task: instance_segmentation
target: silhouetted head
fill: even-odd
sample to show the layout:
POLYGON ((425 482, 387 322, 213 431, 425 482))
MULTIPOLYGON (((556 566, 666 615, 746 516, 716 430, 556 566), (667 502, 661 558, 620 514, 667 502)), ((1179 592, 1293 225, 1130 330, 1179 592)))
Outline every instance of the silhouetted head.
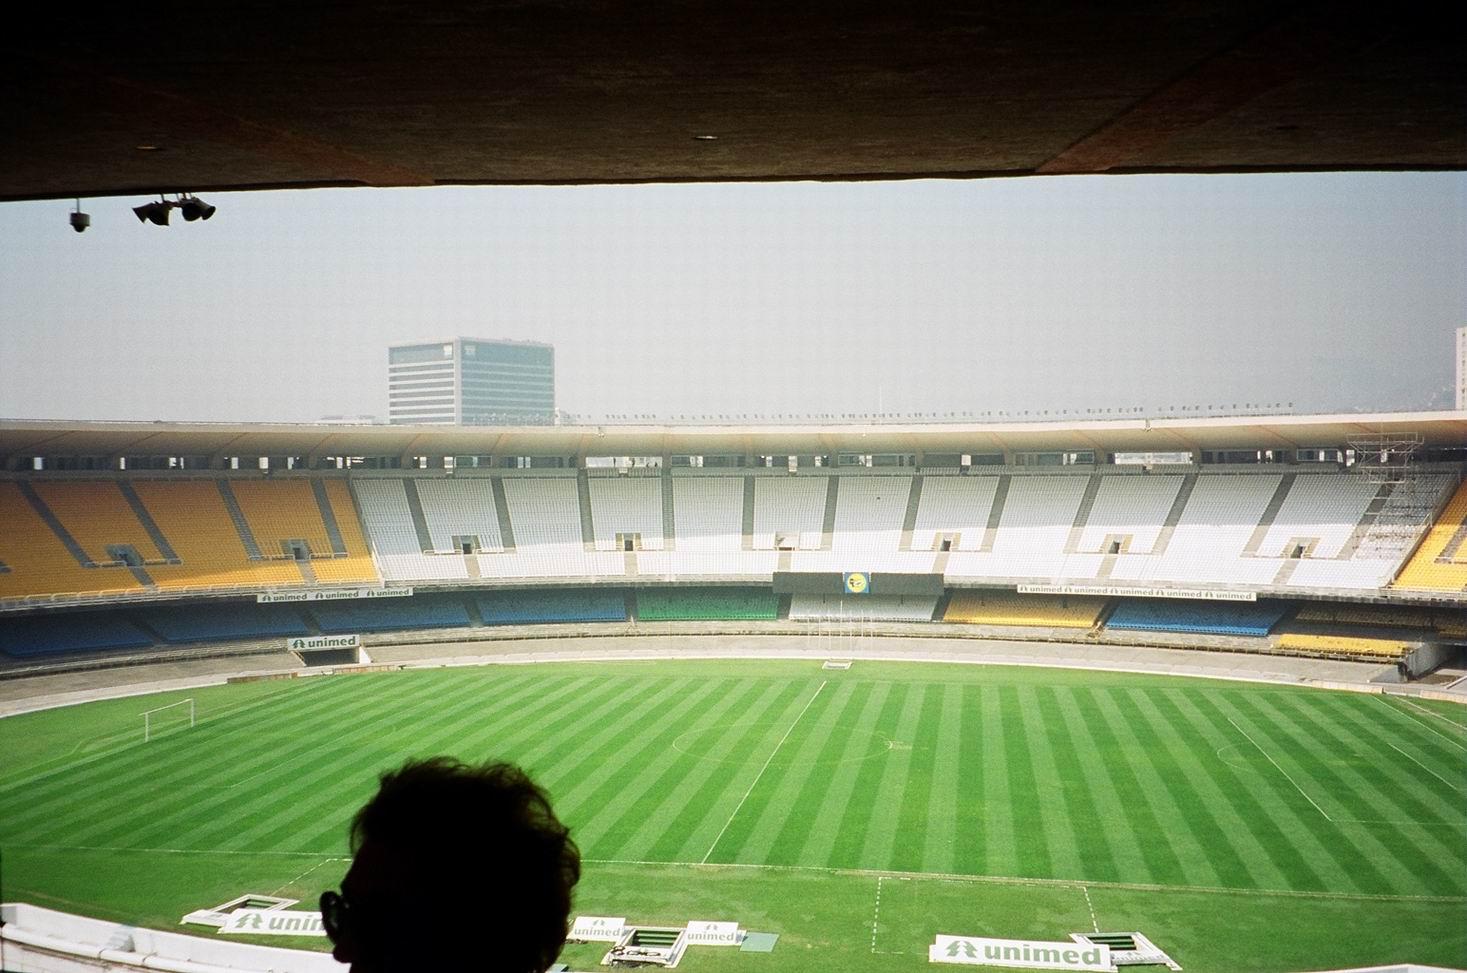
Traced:
POLYGON ((357 814, 351 827, 353 862, 340 891, 322 894, 322 913, 338 961, 349 963, 354 973, 396 973, 439 970, 541 973, 555 961, 567 934, 572 890, 580 875, 579 851, 551 808, 545 793, 514 765, 499 763, 472 766, 441 757, 409 763, 382 776, 379 791, 357 814))

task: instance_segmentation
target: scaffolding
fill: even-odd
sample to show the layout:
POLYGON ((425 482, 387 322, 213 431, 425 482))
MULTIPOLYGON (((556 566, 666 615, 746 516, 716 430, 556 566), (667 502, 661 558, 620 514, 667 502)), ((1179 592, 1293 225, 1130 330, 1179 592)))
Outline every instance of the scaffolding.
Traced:
POLYGON ((1349 438, 1347 444, 1353 453, 1352 471, 1378 486, 1379 507, 1362 543, 1360 554, 1376 557, 1405 557, 1435 514, 1440 491, 1420 467, 1417 456, 1426 443, 1422 434, 1407 431, 1394 433, 1365 433, 1349 438))

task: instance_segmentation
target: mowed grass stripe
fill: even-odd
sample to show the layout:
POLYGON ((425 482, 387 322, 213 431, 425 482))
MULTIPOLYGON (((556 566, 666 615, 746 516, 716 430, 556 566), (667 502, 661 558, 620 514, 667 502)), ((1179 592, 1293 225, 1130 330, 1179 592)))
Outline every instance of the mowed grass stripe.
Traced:
POLYGON ((1132 723, 1121 714, 1114 690, 1091 687, 1081 689, 1076 696, 1077 706, 1100 746, 1110 748, 1117 757, 1112 764, 1122 793, 1133 795, 1126 805, 1136 822, 1135 828, 1147 837, 1141 844, 1157 882, 1212 887, 1222 883, 1186 812, 1180 806, 1174 789, 1182 790, 1194 809, 1201 800, 1183 781, 1166 779, 1151 756, 1155 747, 1141 744, 1132 723))
POLYGON ((966 790, 977 801, 963 806, 959 834, 962 850, 971 850, 972 858, 967 860, 960 852, 958 864, 975 874, 1004 875, 1022 875, 1011 788, 1000 697, 996 685, 965 688, 964 701, 976 698, 977 706, 965 720, 962 767, 975 772, 976 783, 966 790))
MULTIPOLYGON (((941 688, 936 734, 927 750, 930 763, 925 769, 931 778, 926 803, 926 826, 903 819, 903 829, 920 832, 922 843, 918 864, 910 870, 949 874, 959 871, 959 807, 965 795, 962 763, 963 686, 945 683, 941 688)), ((981 860, 981 853, 970 856, 970 860, 981 860)), ((973 803, 981 803, 981 792, 973 803)))
POLYGON ((932 866, 926 865, 929 835, 947 829, 949 849, 951 845, 952 816, 945 806, 956 802, 955 765, 941 781, 938 768, 939 738, 944 702, 951 687, 941 684, 922 683, 920 687, 923 693, 918 723, 909 742, 910 748, 907 754, 907 782, 900 796, 901 813, 897 821, 895 837, 888 856, 888 868, 909 871, 921 871, 932 866))
POLYGON ((587 857, 618 858, 623 843, 652 816, 659 801, 686 776, 696 758, 677 744, 723 721, 731 721, 730 713, 742 714, 761 686, 755 679, 707 681, 712 701, 699 694, 695 717, 684 722, 668 721, 659 734, 650 738, 643 756, 644 766, 635 775, 607 779, 582 801, 555 799, 562 818, 572 824, 574 837, 587 857))
POLYGON ((1362 698, 1351 694, 1328 694, 1318 704, 1331 713, 1333 719, 1354 733, 1365 736, 1383 755, 1392 753, 1391 747, 1398 747, 1457 786, 1458 791, 1467 786, 1467 751, 1455 747, 1446 739, 1426 732, 1421 726, 1403 726, 1383 711, 1380 703, 1369 697, 1362 698))
POLYGON ((793 818, 798 823, 799 817, 794 812, 816 777, 838 771, 836 762, 820 763, 827 745, 836 736, 855 736, 864 733, 856 727, 842 724, 841 719, 854 695, 854 682, 845 682, 819 699, 805 715, 802 726, 787 740, 781 753, 771 764, 741 813, 745 823, 735 820, 722 842, 729 860, 747 863, 768 863, 776 846, 794 844, 786 835, 793 818), (763 794, 766 799, 755 802, 763 794))
POLYGON ((1068 687, 1057 687, 1040 692, 1039 701, 1052 727, 1061 727, 1066 737, 1056 748, 1057 760, 1066 776, 1064 791, 1067 798, 1076 790, 1081 798, 1079 810, 1083 817, 1071 818, 1081 833, 1088 877, 1151 884, 1157 880, 1142 850, 1143 840, 1135 829, 1136 819, 1117 789, 1113 765, 1122 774, 1126 772, 1124 763, 1113 750, 1103 750, 1088 728, 1075 691, 1068 687), (1069 786, 1083 782, 1083 788, 1069 786))
POLYGON ((1288 888, 1288 883, 1228 796, 1227 790, 1238 786, 1235 776, 1216 759, 1206 759, 1207 743, 1190 730, 1174 707, 1164 716, 1154 692, 1134 687, 1125 690, 1125 697, 1140 726, 1144 727, 1156 746, 1152 755, 1168 764, 1167 777, 1177 783, 1173 793, 1196 795, 1178 802, 1196 808, 1197 814, 1189 817, 1198 841, 1206 847, 1224 888, 1288 888))
POLYGON ((440 727, 452 724, 458 714, 479 705, 485 686, 473 680, 449 692, 424 679, 425 685, 413 695, 412 705, 404 707, 397 699, 379 698, 372 714, 379 730, 366 745, 302 733, 301 744, 266 775, 249 782, 247 800, 222 794, 218 813, 208 815, 202 823, 171 838, 180 847, 206 847, 227 850, 305 850, 295 830, 305 821, 318 831, 323 820, 340 826, 372 791, 378 773, 402 762, 409 753, 403 746, 407 737, 427 745, 412 750, 418 755, 434 755, 447 735, 440 727), (423 722, 420 716, 429 703, 439 722, 423 722))
MULTIPOLYGON (((1331 750, 1314 734, 1271 705, 1230 696, 1217 704, 1241 723, 1247 718, 1266 735, 1258 741, 1272 751, 1278 741, 1288 740, 1281 753, 1270 754, 1298 777, 1303 787, 1319 787, 1352 812, 1349 819, 1333 822, 1332 831, 1361 846, 1372 860, 1389 859, 1380 865, 1413 892, 1428 894, 1459 894, 1464 889, 1461 880, 1441 867, 1441 858, 1453 856, 1452 846, 1424 829, 1409 827, 1409 818, 1394 824, 1382 809, 1400 806, 1376 781, 1344 762, 1332 764, 1328 758, 1331 750), (1310 753, 1315 758, 1306 765, 1290 751, 1310 753), (1389 829, 1392 840, 1387 848, 1378 836, 1389 829), (1348 802, 1338 799, 1348 795, 1348 802)), ((1316 790, 1310 790, 1316 801, 1321 800, 1316 790)))
POLYGON ((1225 794, 1281 876, 1266 888, 1326 889, 1332 879, 1351 880, 1343 869, 1331 879, 1321 872, 1330 856, 1318 854, 1322 847, 1311 847, 1326 824, 1316 810, 1274 768, 1259 763, 1259 756, 1248 752, 1253 746, 1214 705, 1224 694, 1214 690, 1167 689, 1158 694, 1160 705, 1180 723, 1185 722, 1200 742, 1200 752, 1211 752, 1215 758, 1203 761, 1224 784, 1225 794))
POLYGON ((670 701, 642 720, 629 711, 616 727, 603 734, 599 749, 579 748, 579 762, 563 761, 547 769, 545 781, 555 796, 556 811, 563 817, 594 824, 598 817, 613 818, 626 804, 635 802, 635 794, 641 793, 676 740, 698 714, 707 712, 709 705, 727 693, 730 681, 686 679, 674 685, 670 701))
MULTIPOLYGON (((805 742, 818 745, 811 765, 801 774, 792 774, 780 783, 781 790, 789 788, 790 811, 772 843, 763 850, 763 863, 798 864, 814 832, 830 828, 829 820, 821 816, 826 791, 835 775, 855 768, 847 766, 872 758, 872 747, 878 738, 869 733, 861 714, 862 705, 869 699, 870 685, 861 681, 841 682, 822 716, 823 726, 811 733, 805 742)), ((751 861, 754 851, 751 847, 747 854, 751 861)), ((782 793, 774 800, 784 800, 786 796, 782 793)))
POLYGON ((1347 887, 1366 892, 1393 890, 1393 881, 1371 856, 1344 840, 1288 779, 1269 763, 1211 701, 1219 695, 1215 692, 1195 692, 1170 703, 1179 720, 1187 720, 1218 758, 1210 763, 1218 777, 1227 780, 1237 806, 1249 808, 1247 815, 1254 833, 1260 835, 1286 876, 1284 885, 1267 886, 1312 890, 1347 887), (1242 766, 1223 758, 1225 754, 1242 766))
MULTIPOLYGON (((241 733, 227 723, 212 723, 143 746, 147 751, 133 760, 91 765, 70 776, 68 792, 37 804, 17 823, 18 841, 44 841, 39 834, 66 834, 69 843, 80 844, 123 841, 130 845, 148 847, 143 831, 168 815, 186 814, 217 797, 219 790, 237 790, 218 787, 219 773, 227 768, 229 782, 242 782, 251 775, 268 771, 278 758, 268 748, 251 743, 254 733, 241 733), (38 814, 47 815, 41 828, 23 829, 22 823, 38 814), (101 818, 95 813, 99 805, 114 809, 101 818)), ((301 709, 307 720, 314 716, 321 725, 329 725, 344 696, 362 701, 369 700, 368 678, 356 677, 360 684, 342 695, 333 687, 313 692, 301 709)), ((285 721, 295 719, 295 714, 282 713, 272 735, 285 747, 299 742, 299 733, 292 735, 285 721)))
POLYGON ((699 861, 710 852, 714 839, 724 830, 733 811, 770 753, 814 692, 819 683, 795 681, 771 681, 771 688, 746 716, 747 724, 730 728, 730 733, 721 739, 709 755, 714 759, 699 766, 693 774, 700 784, 690 796, 686 806, 675 811, 664 834, 652 846, 652 860, 699 861))
POLYGON ((728 707, 715 709, 695 723, 697 753, 683 751, 675 756, 646 803, 640 806, 641 816, 632 818, 632 808, 623 809, 614 819, 615 836, 609 835, 596 846, 608 858, 635 860, 675 860, 688 838, 687 830, 706 815, 707 807, 724 778, 744 753, 736 750, 740 738, 757 739, 764 729, 760 724, 772 710, 783 708, 792 690, 779 681, 760 678, 749 682, 728 707))
POLYGON ((251 808, 243 809, 246 814, 259 814, 259 823, 237 828, 217 843, 225 850, 260 849, 264 850, 311 849, 317 839, 328 843, 327 848, 342 840, 350 816, 375 789, 379 775, 409 759, 440 755, 463 756, 456 746, 461 740, 463 724, 483 711, 490 685, 477 681, 455 691, 440 690, 430 706, 408 709, 389 704, 373 748, 353 748, 344 756, 328 753, 304 767, 289 784, 295 795, 273 815, 251 808))
MULTIPOLYGON (((1084 878, 1087 873, 1071 809, 1067 807, 1066 786, 1058 768, 1054 743, 1039 704, 1039 693, 1036 687, 1025 685, 1017 688, 1016 692, 1022 739, 1033 770, 1027 795, 1037 814, 1022 815, 1025 819, 1038 822, 1046 845, 1049 862, 1049 878, 1084 878)), ((1013 733, 1014 725, 1010 724, 1008 732, 1013 733)))
MULTIPOLYGON (((913 757, 920 740, 931 738, 935 710, 928 707, 931 686, 916 682, 910 688, 895 726, 892 740, 902 745, 901 749, 893 749, 872 763, 882 764, 880 780, 870 798, 871 806, 865 838, 859 858, 871 868, 898 869, 897 846, 902 834, 901 823, 904 816, 915 821, 919 809, 925 825, 926 809, 925 799, 930 788, 930 777, 915 774, 913 757), (922 805, 908 813, 908 805, 922 805), (922 731, 926 713, 926 733, 922 731)), ((920 859, 920 844, 915 840, 906 847, 906 862, 920 859)))
MULTIPOLYGON (((879 761, 862 761, 850 769, 842 768, 842 775, 854 772, 853 794, 857 796, 843 807, 835 824, 836 834, 826 864, 831 867, 859 868, 868 866, 862 855, 874 808, 870 802, 885 769, 879 761)), ((884 701, 872 727, 874 731, 888 738, 895 737, 897 723, 908 696, 912 690, 910 684, 898 683, 889 687, 884 701)))
MULTIPOLYGON (((858 766, 865 751, 866 738, 855 735, 848 735, 837 764, 808 790, 808 798, 802 801, 802 814, 809 819, 809 832, 795 859, 776 862, 780 864, 825 867, 831 862, 839 830, 839 823, 845 811, 856 799, 854 794, 858 776, 858 766)), ((860 707, 857 725, 861 727, 877 727, 880 713, 892 689, 887 682, 860 682, 851 703, 860 707)))

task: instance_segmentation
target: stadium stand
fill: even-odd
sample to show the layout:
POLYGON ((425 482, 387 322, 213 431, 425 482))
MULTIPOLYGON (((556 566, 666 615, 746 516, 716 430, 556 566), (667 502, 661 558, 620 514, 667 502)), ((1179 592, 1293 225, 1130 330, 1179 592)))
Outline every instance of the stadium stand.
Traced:
POLYGON ((469 573, 461 556, 434 556, 424 553, 424 538, 419 537, 402 479, 369 479, 354 480, 353 487, 359 501, 365 529, 384 579, 393 581, 466 579, 469 573))
POLYGON ((315 560, 313 565, 318 581, 325 583, 380 583, 381 579, 371 556, 370 549, 350 494, 348 484, 341 479, 328 479, 323 482, 317 481, 324 489, 324 503, 336 525, 344 553, 329 560, 315 560))
POLYGON ((69 550, 62 539, 36 510, 20 484, 0 480, 0 560, 8 569, 0 574, 0 597, 13 598, 60 593, 103 593, 141 590, 141 584, 128 569, 116 567, 87 568, 82 561, 87 556, 79 549, 69 550))
POLYGON ((994 553, 1024 558, 1034 555, 1062 555, 1089 481, 1089 476, 1074 475, 1012 476, 993 545, 994 553))
POLYGON ((728 476, 673 476, 673 486, 677 547, 680 552, 736 552, 742 548, 743 522, 743 478, 728 476))
POLYGON ((1153 552, 1167 516, 1183 483, 1183 477, 1172 475, 1112 475, 1102 477, 1101 484, 1076 547, 1079 552, 1110 553, 1108 542, 1119 545, 1120 552, 1147 554, 1153 552))
POLYGON ((433 552, 447 554, 462 554, 462 549, 453 538, 473 538, 472 546, 477 550, 493 552, 502 550, 501 530, 493 496, 492 482, 487 479, 466 479, 450 480, 425 478, 415 481, 416 490, 423 513, 433 552))
POLYGON ((929 476, 925 476, 911 542, 912 550, 931 550, 938 546, 938 534, 958 534, 953 550, 976 551, 982 546, 999 479, 991 476, 929 476))
POLYGON ((909 476, 872 475, 841 478, 831 547, 837 551, 860 551, 893 552, 899 549, 903 523, 913 479, 909 476))
POLYGON ((854 597, 797 594, 792 596, 789 619, 805 621, 834 620, 870 620, 906 622, 930 622, 936 610, 938 599, 931 597, 869 595, 854 597))
POLYGON ((179 563, 148 567, 148 573, 159 588, 228 588, 265 585, 300 586, 305 580, 295 562, 289 559, 263 560, 252 559, 252 540, 247 538, 248 526, 238 518, 239 510, 231 510, 228 498, 233 493, 222 488, 224 481, 200 480, 169 481, 140 479, 132 482, 133 489, 179 559, 179 563))
POLYGON ((112 549, 121 546, 131 547, 144 562, 162 562, 164 556, 127 501, 117 481, 40 481, 34 484, 35 493, 91 560, 95 564, 116 564, 119 559, 112 549))
POLYGON ((1288 603, 1269 601, 1247 602, 1198 602, 1161 599, 1128 599, 1119 601, 1105 623, 1105 628, 1111 630, 1156 631, 1214 635, 1265 636, 1280 622, 1288 610, 1288 603))
POLYGON ((177 605, 140 609, 137 615, 147 626, 171 643, 182 643, 275 637, 305 636, 312 633, 293 606, 237 603, 220 605, 177 605))
POLYGON ((1395 582, 1395 587, 1439 591, 1467 591, 1467 523, 1467 480, 1459 486, 1427 533, 1419 548, 1401 571, 1395 582))
POLYGON ((1028 626, 1089 629, 1095 626, 1108 603, 1106 598, 1027 595, 1001 591, 960 591, 953 594, 943 615, 943 621, 976 624, 1010 626, 1028 626))
POLYGON ((617 589, 588 588, 584 589, 533 589, 482 593, 475 600, 480 617, 486 625, 531 624, 573 622, 619 622, 627 620, 625 591, 617 589))
MULTIPOLYGON (((1272 580, 1277 571, 1277 564, 1270 561, 1245 559, 1241 556, 1282 481, 1279 475, 1237 474, 1199 476, 1165 551, 1155 559, 1143 559, 1150 572, 1140 576, 1158 580, 1201 583, 1264 584, 1272 580)), ((1115 577, 1132 577, 1123 573, 1118 563, 1115 577)))
POLYGON ((21 659, 58 654, 149 647, 155 641, 135 625, 110 613, 82 613, 76 614, 36 615, 8 618, 0 626, 0 652, 21 659))
POLYGON ((775 620, 778 614, 778 598, 767 589, 745 588, 673 588, 669 589, 646 589, 638 591, 636 597, 638 619, 643 621, 740 620, 775 620))
POLYGON ((322 632, 334 634, 367 631, 383 631, 422 628, 465 627, 471 625, 468 612, 461 598, 441 595, 429 595, 393 599, 312 603, 308 609, 317 621, 322 632))
POLYGON ((1368 660, 1389 660, 1402 658, 1412 647, 1411 643, 1398 640, 1331 634, 1314 634, 1289 632, 1279 636, 1277 646, 1280 650, 1315 655, 1322 655, 1334 657, 1361 658, 1368 660))
POLYGON ((664 546, 664 535, 662 501, 662 479, 655 476, 611 476, 590 476, 587 482, 595 534, 594 543, 598 551, 619 551, 617 535, 639 535, 641 549, 658 550, 664 546))
POLYGON ((776 477, 760 476, 754 479, 754 504, 753 547, 762 550, 773 549, 780 538, 795 542, 794 546, 812 549, 820 547, 829 479, 823 476, 776 477))
POLYGON ((1257 554, 1268 557, 1290 557, 1295 546, 1305 546, 1311 558, 1336 558, 1364 518, 1370 505, 1380 491, 1379 485, 1359 476, 1332 474, 1302 474, 1295 477, 1291 489, 1258 547, 1257 554))

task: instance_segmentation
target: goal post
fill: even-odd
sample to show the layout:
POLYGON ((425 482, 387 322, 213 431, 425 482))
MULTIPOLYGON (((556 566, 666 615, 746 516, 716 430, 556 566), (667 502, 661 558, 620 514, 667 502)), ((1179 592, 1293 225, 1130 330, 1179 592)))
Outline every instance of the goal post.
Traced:
POLYGON ((194 698, 190 697, 167 705, 143 712, 145 742, 149 742, 153 736, 172 726, 174 721, 181 723, 183 718, 183 707, 187 707, 188 728, 196 725, 196 710, 194 698), (159 714, 169 714, 163 717, 159 714))

